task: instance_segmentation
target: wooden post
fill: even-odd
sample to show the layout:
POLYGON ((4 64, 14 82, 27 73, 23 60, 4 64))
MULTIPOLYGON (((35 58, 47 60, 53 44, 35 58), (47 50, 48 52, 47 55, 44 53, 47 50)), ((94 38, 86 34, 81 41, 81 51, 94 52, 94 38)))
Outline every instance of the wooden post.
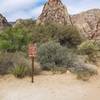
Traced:
POLYGON ((34 83, 34 57, 32 57, 32 83, 34 83))
POLYGON ((36 49, 36 44, 29 44, 28 48, 28 52, 29 56, 31 59, 31 61, 32 71, 31 71, 32 83, 34 83, 34 62, 36 55, 37 50, 36 49))

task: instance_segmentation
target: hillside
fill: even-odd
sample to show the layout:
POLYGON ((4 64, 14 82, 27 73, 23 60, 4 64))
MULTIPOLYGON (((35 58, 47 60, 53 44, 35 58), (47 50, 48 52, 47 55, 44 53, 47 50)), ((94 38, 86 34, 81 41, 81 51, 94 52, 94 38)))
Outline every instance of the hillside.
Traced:
POLYGON ((77 26, 80 30, 80 31, 86 35, 87 37, 88 34, 87 33, 91 32, 96 30, 96 27, 98 23, 98 27, 97 31, 98 30, 96 34, 100 35, 100 9, 92 9, 87 11, 86 11, 79 14, 73 15, 72 18, 73 24, 77 26))

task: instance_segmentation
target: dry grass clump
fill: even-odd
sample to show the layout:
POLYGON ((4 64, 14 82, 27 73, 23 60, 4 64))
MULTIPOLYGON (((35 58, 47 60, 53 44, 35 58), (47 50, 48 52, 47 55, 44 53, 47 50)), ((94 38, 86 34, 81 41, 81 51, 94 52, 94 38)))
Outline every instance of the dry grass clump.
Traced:
POLYGON ((80 79, 84 81, 88 81, 89 80, 91 76, 98 74, 97 67, 96 66, 91 64, 79 63, 77 62, 74 67, 70 68, 70 70, 71 72, 76 74, 78 79, 80 79))
MULTIPOLYGON (((24 54, 20 52, 21 53, 17 52, 15 53, 1 53, 0 56, 0 73, 1 75, 10 74, 8 73, 15 75, 13 76, 21 78, 27 75, 30 75, 31 73, 31 60, 24 55, 24 54)), ((39 74, 41 71, 41 69, 38 63, 35 63, 35 68, 34 72, 35 74, 39 74)))

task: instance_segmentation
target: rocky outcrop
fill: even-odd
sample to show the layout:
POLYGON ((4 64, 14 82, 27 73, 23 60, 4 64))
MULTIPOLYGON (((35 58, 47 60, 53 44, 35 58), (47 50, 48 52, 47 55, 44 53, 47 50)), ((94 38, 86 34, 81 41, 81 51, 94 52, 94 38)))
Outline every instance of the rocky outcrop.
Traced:
POLYGON ((8 26, 10 26, 10 24, 9 24, 4 16, 3 17, 1 13, 0 15, 0 29, 2 29, 8 26))
POLYGON ((61 0, 48 0, 48 1, 44 6, 43 10, 37 21, 37 24, 42 24, 51 22, 63 24, 70 24, 70 20, 68 12, 66 7, 62 4, 61 0))
POLYGON ((48 0, 47 4, 46 2, 43 9, 43 10, 36 23, 39 24, 43 24, 52 22, 55 23, 66 24, 70 25, 68 24, 75 25, 77 27, 78 27, 79 30, 82 35, 88 38, 91 38, 95 36, 95 37, 99 37, 100 35, 100 9, 95 9, 89 10, 85 12, 83 12, 79 14, 73 15, 70 17, 70 15, 68 13, 67 9, 63 4, 61 1, 62 0, 48 0))
POLYGON ((91 9, 93 10, 89 10, 85 12, 83 12, 79 14, 74 15, 72 16, 72 20, 73 24, 77 26, 80 30, 80 32, 86 36, 87 37, 92 36, 94 33, 96 37, 99 37, 100 35, 100 9, 91 9))

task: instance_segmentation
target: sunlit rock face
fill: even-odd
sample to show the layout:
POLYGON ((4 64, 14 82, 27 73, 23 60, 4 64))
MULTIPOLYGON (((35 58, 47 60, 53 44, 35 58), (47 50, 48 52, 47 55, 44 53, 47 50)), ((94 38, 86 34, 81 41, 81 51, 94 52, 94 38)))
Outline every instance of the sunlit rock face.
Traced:
POLYGON ((73 15, 72 18, 73 24, 79 28, 81 33, 83 33, 87 38, 90 34, 91 37, 91 34, 95 33, 95 37, 100 37, 100 9, 92 9, 87 11, 86 11, 79 14, 73 15))
POLYGON ((67 9, 63 4, 61 0, 48 0, 47 4, 46 2, 44 6, 41 14, 38 18, 36 22, 38 24, 53 23, 51 22, 56 23, 62 24, 66 25, 64 24, 71 25, 69 24, 76 26, 79 30, 82 35, 83 36, 87 38, 92 36, 95 32, 95 37, 100 37, 100 9, 92 9, 85 12, 82 12, 82 13, 70 16, 68 13, 67 9))
POLYGON ((46 2, 45 4, 41 14, 38 19, 37 22, 37 24, 43 24, 52 22, 56 23, 65 24, 70 24, 69 14, 68 13, 67 9, 63 4, 61 1, 62 0, 48 0, 47 4, 46 2))

